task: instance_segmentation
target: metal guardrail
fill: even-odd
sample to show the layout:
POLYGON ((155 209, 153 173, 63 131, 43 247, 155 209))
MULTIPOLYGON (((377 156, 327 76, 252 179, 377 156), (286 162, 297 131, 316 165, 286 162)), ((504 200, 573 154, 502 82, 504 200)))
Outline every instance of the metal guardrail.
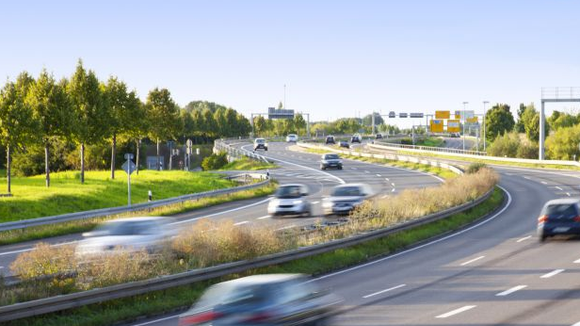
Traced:
POLYGON ((441 152, 459 154, 464 154, 482 156, 487 156, 487 153, 482 151, 476 151, 459 149, 442 147, 422 146, 417 145, 413 145, 399 144, 381 141, 375 141, 375 144, 387 147, 390 147, 402 149, 407 149, 427 151, 441 152))
POLYGON ((220 140, 216 140, 214 143, 214 152, 226 152, 228 156, 230 156, 238 159, 245 156, 255 160, 260 161, 267 163, 271 163, 267 158, 252 151, 250 151, 240 148, 236 148, 229 145, 226 141, 220 140))
POLYGON ((259 187, 269 183, 270 181, 265 174, 257 174, 255 173, 250 176, 265 180, 254 184, 203 192, 186 195, 144 203, 136 204, 129 206, 124 206, 100 209, 60 215, 3 223, 0 224, 0 232, 50 224, 65 222, 90 218, 108 216, 154 208, 177 203, 219 195, 228 194, 259 187))
POLYGON ((36 300, 0 307, 0 322, 35 316, 47 313, 69 309, 110 300, 128 297, 166 289, 254 269, 291 261, 351 246, 390 235, 399 232, 415 227, 440 220, 478 205, 490 197, 493 192, 492 188, 483 196, 473 201, 433 214, 386 228, 369 232, 355 236, 336 240, 325 243, 261 257, 251 260, 230 263, 147 280, 121 284, 104 288, 36 300))

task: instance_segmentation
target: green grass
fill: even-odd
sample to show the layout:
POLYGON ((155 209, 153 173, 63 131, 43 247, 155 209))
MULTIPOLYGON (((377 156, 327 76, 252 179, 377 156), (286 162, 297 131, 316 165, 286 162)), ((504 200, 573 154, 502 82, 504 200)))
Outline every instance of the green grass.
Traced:
POLYGON ((108 325, 123 321, 128 322, 142 316, 153 316, 183 309, 191 305, 203 292, 206 288, 212 284, 226 280, 252 274, 271 273, 303 273, 317 275, 341 269, 401 251, 411 246, 459 229, 485 216, 499 207, 504 199, 502 191, 496 188, 492 196, 481 204, 465 212, 457 214, 445 219, 362 244, 286 263, 208 281, 196 283, 166 290, 153 292, 129 298, 115 300, 37 317, 22 319, 6 323, 7 326, 58 326, 62 325, 79 326, 83 325, 90 326, 108 325))
POLYGON ((276 165, 271 163, 267 163, 259 161, 253 160, 247 157, 243 157, 242 159, 236 160, 231 162, 224 166, 221 170, 258 170, 273 169, 279 167, 276 165))
MULTIPOLYGON (((122 171, 117 171, 115 180, 110 180, 110 171, 87 171, 85 175, 85 184, 80 184, 80 172, 61 172, 51 174, 51 187, 46 189, 44 175, 12 178, 12 189, 13 197, 0 197, 0 222, 6 222, 89 210, 110 207, 127 205, 127 175, 122 171)), ((149 189, 153 192, 153 199, 162 199, 187 194, 235 186, 234 182, 222 178, 219 174, 202 172, 196 173, 181 171, 157 171, 146 170, 140 171, 139 175, 133 174, 131 180, 132 196, 132 203, 146 202, 149 189)), ((6 177, 0 178, 0 184, 6 183, 6 177)))
POLYGON ((0 245, 6 245, 64 235, 85 232, 94 229, 98 224, 108 220, 121 217, 138 216, 168 216, 221 204, 227 202, 262 197, 272 194, 276 189, 277 183, 271 180, 270 184, 254 189, 242 191, 233 194, 211 197, 160 207, 155 209, 102 217, 79 220, 55 224, 45 225, 18 230, 0 232, 0 245))
POLYGON ((436 137, 429 137, 425 139, 417 141, 416 144, 418 146, 439 147, 442 147, 444 144, 444 140, 440 138, 436 137))
POLYGON ((580 170, 580 167, 550 164, 530 163, 524 163, 510 162, 491 160, 484 157, 478 158, 472 158, 466 157, 456 156, 452 154, 430 153, 426 153, 424 152, 418 153, 410 151, 401 150, 396 153, 402 155, 416 156, 423 157, 436 157, 454 160, 469 162, 482 162, 491 165, 514 166, 518 167, 537 168, 555 169, 564 170, 580 170))

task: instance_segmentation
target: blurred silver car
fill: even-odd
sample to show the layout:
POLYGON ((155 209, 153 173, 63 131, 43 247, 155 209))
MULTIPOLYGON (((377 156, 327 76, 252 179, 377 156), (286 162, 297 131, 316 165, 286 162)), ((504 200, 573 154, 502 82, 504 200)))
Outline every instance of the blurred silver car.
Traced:
POLYGON ((286 138, 286 142, 297 142, 298 140, 298 136, 295 134, 288 134, 286 138))
POLYGON ((325 215, 344 215, 348 214, 357 206, 363 203, 365 199, 373 196, 373 192, 370 186, 363 184, 354 183, 352 184, 345 184, 337 186, 332 190, 330 196, 323 199, 322 207, 325 215))
POLYGON ((314 283, 305 283, 309 280, 305 275, 297 274, 271 274, 267 275, 255 275, 217 284, 209 288, 196 304, 188 311, 179 316, 179 326, 201 325, 224 326, 238 326, 261 325, 265 326, 292 325, 323 325, 338 306, 340 299, 331 293, 319 291, 314 283))
POLYGON ((269 202, 268 209, 268 214, 273 216, 282 215, 294 215, 311 216, 312 212, 311 204, 306 197, 308 194, 308 189, 305 185, 299 184, 289 184, 285 185, 281 185, 274 194, 274 198, 269 202))
POLYGON ((84 239, 80 241, 76 248, 76 252, 77 256, 95 255, 110 253, 114 250, 122 250, 135 251, 146 250, 150 252, 154 252, 160 248, 163 241, 168 239, 175 235, 173 229, 168 224, 174 220, 166 217, 138 217, 136 218, 127 218, 112 220, 104 223, 91 232, 83 233, 84 239))

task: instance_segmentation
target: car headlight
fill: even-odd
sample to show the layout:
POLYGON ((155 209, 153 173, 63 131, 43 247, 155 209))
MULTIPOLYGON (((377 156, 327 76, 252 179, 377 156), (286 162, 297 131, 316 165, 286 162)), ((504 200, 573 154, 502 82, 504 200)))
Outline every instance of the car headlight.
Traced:
POLYGON ((295 200, 292 202, 294 205, 298 205, 303 203, 303 201, 301 200, 295 200))
POLYGON ((322 206, 325 208, 329 208, 333 206, 333 202, 330 200, 326 198, 324 200, 323 198, 322 206))
POLYGON ((274 207, 278 206, 279 202, 279 200, 275 199, 274 199, 270 201, 268 206, 270 207, 274 207))
POLYGON ((325 160, 322 160, 321 162, 322 164, 326 164, 329 162, 325 160))

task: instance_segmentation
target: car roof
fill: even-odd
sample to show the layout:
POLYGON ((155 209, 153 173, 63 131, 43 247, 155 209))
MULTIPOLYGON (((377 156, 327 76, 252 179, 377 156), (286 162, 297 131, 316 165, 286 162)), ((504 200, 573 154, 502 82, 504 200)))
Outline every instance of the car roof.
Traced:
POLYGON ((124 222, 129 221, 133 222, 152 221, 160 221, 169 220, 167 217, 155 216, 151 217, 135 217, 116 219, 107 221, 104 223, 120 222, 124 222))
POLYGON ((545 205, 546 206, 550 205, 567 204, 576 204, 580 203, 580 199, 574 198, 559 198, 561 199, 556 199, 548 201, 545 205))
POLYGON ((298 280, 303 278, 306 276, 303 274, 265 274, 261 275, 254 275, 241 278, 229 281, 223 282, 225 283, 234 285, 242 285, 263 284, 267 284, 284 282, 294 280, 298 280))
POLYGON ((304 187, 306 186, 302 184, 282 184, 284 185, 280 185, 279 188, 284 187, 293 187, 297 186, 304 187))
POLYGON ((257 138, 254 140, 266 140, 263 138, 257 138))
POLYGON ((360 183, 346 183, 348 184, 344 184, 336 186, 335 187, 335 188, 352 187, 364 187, 367 185, 360 183))

